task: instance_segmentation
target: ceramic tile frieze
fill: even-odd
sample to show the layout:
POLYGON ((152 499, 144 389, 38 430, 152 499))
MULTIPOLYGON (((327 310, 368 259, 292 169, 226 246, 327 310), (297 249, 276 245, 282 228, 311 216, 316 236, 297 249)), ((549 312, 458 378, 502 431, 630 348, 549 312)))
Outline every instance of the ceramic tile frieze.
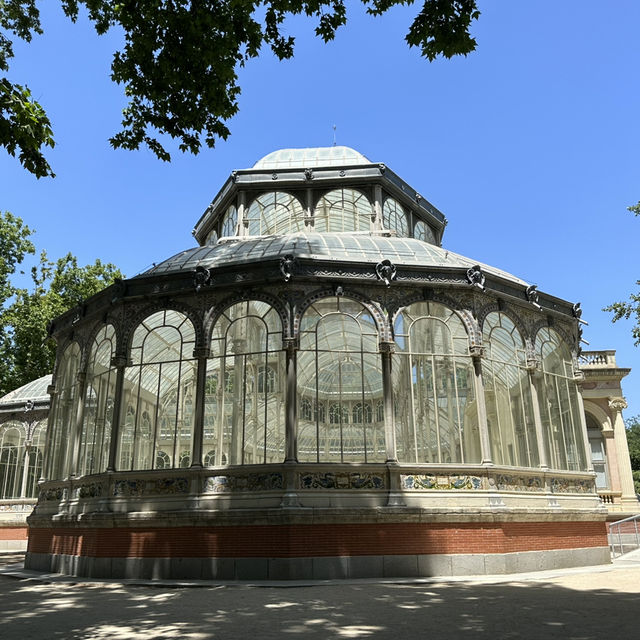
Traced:
POLYGON ((516 475, 506 474, 498 474, 495 479, 497 489, 505 491, 532 492, 542 492, 545 488, 545 484, 543 478, 539 476, 516 475))
POLYGON ((367 473, 360 473, 356 472, 350 473, 317 472, 315 473, 304 473, 298 474, 298 487, 304 489, 385 489, 385 479, 383 474, 367 473))
POLYGON ((229 493, 233 492, 278 490, 283 488, 283 477, 281 473, 253 473, 239 476, 226 475, 212 476, 205 479, 203 489, 204 493, 229 493))
POLYGON ((556 478, 555 478, 552 478, 551 483, 551 489, 553 493, 594 493, 595 491, 593 480, 589 479, 556 478))
POLYGON ((73 493, 74 498, 95 498, 102 497, 105 493, 105 486, 101 483, 90 483, 86 484, 83 484, 74 488, 73 493))
POLYGON ((404 474, 399 477, 401 477, 401 487, 405 490, 477 490, 486 488, 482 477, 470 475, 450 475, 404 474))

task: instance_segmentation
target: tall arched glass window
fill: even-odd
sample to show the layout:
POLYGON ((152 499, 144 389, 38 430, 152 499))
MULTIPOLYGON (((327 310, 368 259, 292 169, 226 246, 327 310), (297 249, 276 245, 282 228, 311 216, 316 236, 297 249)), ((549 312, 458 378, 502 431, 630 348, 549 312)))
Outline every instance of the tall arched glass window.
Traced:
POLYGON ((536 340, 536 350, 540 356, 544 374, 539 397, 541 418, 548 450, 550 467, 556 469, 587 470, 584 440, 582 433, 577 387, 573 379, 573 370, 571 354, 568 346, 553 329, 543 328, 538 333, 536 340))
POLYGON ((60 479, 66 477, 69 473, 71 445, 74 429, 78 396, 78 375, 81 353, 77 343, 71 343, 65 350, 59 361, 56 377, 56 393, 51 421, 52 434, 47 476, 51 479, 60 479))
POLYGON ((431 227, 421 220, 417 220, 415 224, 414 229, 414 238, 427 242, 434 244, 436 244, 435 235, 431 227))
POLYGON ((205 407, 204 449, 208 452, 208 464, 215 466, 283 462, 285 454, 285 436, 284 413, 285 409, 284 370, 281 320, 276 310, 267 303, 253 300, 234 304, 223 312, 214 326, 211 343, 211 357, 208 362, 205 407))
POLYGON ((0 426, 0 499, 19 498, 21 489, 24 451, 25 434, 23 426, 19 423, 15 422, 10 422, 0 426))
POLYGON ((408 223, 407 216, 402 206, 393 198, 388 198, 384 201, 383 210, 383 226, 384 228, 395 232, 398 237, 408 237, 408 223))
POLYGON ((460 317, 452 310, 436 302, 417 302, 399 311, 394 324, 397 349, 392 364, 395 398, 397 454, 399 461, 409 463, 477 463, 481 460, 476 401, 474 391, 474 369, 468 350, 468 336, 460 317))
POLYGON ((483 361, 483 377, 492 460, 497 464, 531 467, 538 466, 539 459, 529 377, 526 365, 525 347, 523 339, 515 325, 507 315, 499 312, 492 312, 486 317, 483 327, 483 342, 485 346, 485 357, 483 361))
POLYGON ((46 438, 46 432, 47 424, 46 420, 41 420, 35 427, 32 432, 30 443, 25 442, 27 449, 26 463, 28 466, 26 487, 25 488, 25 497, 32 498, 37 497, 38 491, 37 483, 42 475, 44 451, 46 438))
POLYGON ((248 210, 248 235, 274 235, 291 233, 304 230, 304 224, 305 212, 303 207, 296 197, 286 192, 271 192, 260 195, 253 201, 248 210))
MULTIPOLYGON (((227 208, 227 209, 222 220, 221 229, 221 236, 226 237, 235 236, 237 233, 238 216, 236 207, 232 205, 227 208)), ((214 242, 210 242, 209 244, 214 244, 214 242)), ((217 242, 217 235, 216 240, 217 242)))
POLYGON ((191 453, 193 425, 193 414, 188 409, 189 403, 194 401, 196 362, 193 357, 195 338, 193 326, 185 314, 172 310, 163 310, 148 316, 135 330, 130 352, 131 366, 126 368, 123 392, 123 415, 121 421, 118 455, 120 470, 139 469, 152 469, 161 458, 163 467, 178 467, 183 453, 191 453), (169 463, 161 456, 159 452, 165 452, 169 463))
POLYGON ((115 330, 112 325, 106 325, 97 334, 91 347, 87 375, 87 381, 84 402, 84 413, 80 449, 78 473, 82 475, 103 472, 107 467, 111 432, 116 373, 110 362, 115 354, 115 330))
POLYGON ((310 306, 303 315, 300 328, 300 348, 297 361, 297 386, 299 414, 298 427, 298 456, 301 461, 320 462, 385 462, 384 423, 362 419, 371 415, 370 407, 382 399, 382 377, 376 324, 368 310, 361 303, 342 297, 331 297, 319 301, 310 306), (327 406, 327 412, 319 409, 327 406))
POLYGON ((370 231, 371 223, 372 207, 367 197, 357 190, 345 188, 346 189, 337 189, 326 194, 317 202, 314 212, 314 230, 321 232, 341 232, 370 231))
POLYGON ((585 414, 588 438, 591 454, 591 460, 596 476, 596 489, 601 490, 610 489, 609 475, 606 454, 606 450, 600 424, 592 414, 586 412, 585 414))

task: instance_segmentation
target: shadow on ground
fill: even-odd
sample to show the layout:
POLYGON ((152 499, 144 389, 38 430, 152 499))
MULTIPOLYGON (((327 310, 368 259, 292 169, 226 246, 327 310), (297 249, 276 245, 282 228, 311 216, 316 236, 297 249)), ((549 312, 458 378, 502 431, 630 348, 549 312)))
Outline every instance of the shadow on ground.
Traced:
POLYGON ((147 586, 44 584, 0 577, 0 600, 4 614, 0 634, 3 640, 43 638, 128 640, 138 638, 235 639, 304 638, 367 638, 372 640, 410 638, 457 639, 561 638, 565 640, 595 640, 614 635, 617 640, 638 638, 637 608, 640 601, 640 570, 633 569, 616 577, 614 572, 602 573, 590 578, 610 587, 585 587, 581 575, 570 576, 568 585, 549 582, 482 584, 469 582, 441 584, 339 584, 302 587, 253 587, 238 585, 201 588, 172 588, 147 586))

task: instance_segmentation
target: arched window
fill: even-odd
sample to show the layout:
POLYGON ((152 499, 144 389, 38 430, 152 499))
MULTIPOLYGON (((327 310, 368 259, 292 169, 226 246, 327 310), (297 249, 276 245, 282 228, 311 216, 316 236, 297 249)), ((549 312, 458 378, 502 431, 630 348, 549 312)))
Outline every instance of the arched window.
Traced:
POLYGON ((276 389, 276 372, 271 366, 260 366, 258 369, 258 393, 273 393, 276 389))
POLYGON ((205 245, 212 246, 216 244, 217 244, 219 237, 217 231, 214 229, 207 234, 205 241, 205 245))
POLYGON ((408 225, 407 216, 402 206, 393 198, 388 198, 384 201, 383 210, 383 227, 391 231, 395 232, 398 237, 408 237, 408 225))
POLYGON ((543 328, 538 333, 536 340, 536 350, 540 356, 544 375, 542 387, 539 396, 541 419, 548 451, 550 467, 555 469, 586 470, 587 464, 581 422, 577 388, 573 378, 573 370, 571 354, 568 346, 553 329, 543 328))
POLYGON ((28 453, 27 460, 28 468, 27 481, 25 489, 25 497, 29 498, 33 498, 37 497, 38 489, 37 484, 42 474, 43 458, 43 454, 45 446, 47 422, 46 419, 38 423, 32 432, 30 444, 25 442, 28 447, 28 453))
MULTIPOLYGON (((221 230, 221 237, 231 237, 237 235, 238 214, 235 206, 231 204, 226 211, 222 219, 221 230)), ((210 242, 209 244, 214 244, 214 242, 210 242)))
POLYGON ((167 453, 161 450, 156 451, 155 469, 163 469, 171 467, 171 459, 167 453))
POLYGON ((25 436, 23 426, 16 422, 11 422, 0 426, 0 498, 5 499, 16 498, 20 497, 23 465, 25 436))
POLYGON ((414 229, 414 238, 433 244, 436 244, 435 235, 431 227, 421 220, 417 220, 415 224, 414 229))
POLYGON ((260 195, 253 201, 248 210, 248 235, 274 235, 291 233, 304 230, 304 223, 305 211, 301 204, 295 196, 285 192, 273 192, 260 195))
POLYGON ((474 375, 472 362, 468 352, 468 336, 462 321, 453 310, 434 302, 419 302, 406 307, 399 312, 394 323, 397 349, 393 357, 393 374, 395 398, 397 455, 400 461, 410 463, 475 463, 481 460, 476 401, 474 394, 474 375))
POLYGON ((87 375, 87 382, 84 401, 84 413, 81 437, 78 473, 82 475, 102 472, 106 470, 111 436, 111 423, 116 374, 111 362, 115 352, 115 331, 112 325, 106 325, 97 334, 91 346, 87 375))
POLYGON ((65 350, 58 363, 56 378, 56 395, 53 408, 51 448, 49 452, 48 472, 47 476, 51 479, 62 479, 70 473, 71 443, 77 407, 78 395, 78 375, 81 353, 77 343, 71 343, 65 350))
POLYGON ((218 457, 209 464, 219 466, 227 463, 227 456, 222 452, 228 452, 228 464, 240 464, 281 462, 284 458, 285 433, 284 428, 284 396, 276 381, 283 378, 282 324, 276 310, 268 304, 260 301, 247 301, 232 305, 223 312, 214 326, 211 343, 211 355, 207 367, 207 378, 211 380, 226 380, 224 385, 215 384, 215 392, 206 394, 205 403, 206 428, 204 447, 215 451, 218 457))
POLYGON ((591 460, 596 476, 596 489, 602 490, 610 488, 609 476, 604 439, 602 435, 601 426, 594 416, 587 412, 585 412, 586 423, 590 449, 591 453, 591 460))
POLYGON ((522 337, 512 320, 505 313, 493 312, 486 317, 483 326, 483 342, 485 346, 485 357, 483 361, 483 377, 492 460, 497 464, 531 467, 539 466, 539 459, 529 377, 526 367, 525 346, 522 337))
POLYGON ((316 411, 312 420, 302 415, 298 427, 298 456, 301 461, 334 462, 348 461, 381 462, 385 460, 384 425, 373 425, 365 421, 351 422, 352 407, 356 403, 369 406, 382 398, 382 378, 380 357, 378 351, 378 332, 374 319, 366 308, 358 302, 342 297, 330 297, 316 302, 308 308, 302 317, 300 331, 300 349, 297 361, 297 391, 300 407, 311 401, 319 410, 325 402, 328 407, 326 422, 324 412, 316 411))
POLYGON ((168 467, 179 467, 179 451, 191 448, 193 425, 193 415, 187 409, 194 393, 196 365, 193 355, 195 336, 192 324, 184 314, 173 310, 163 310, 148 316, 135 330, 131 347, 131 366, 126 368, 123 392, 123 424, 120 434, 119 451, 120 469, 152 469, 158 457, 158 451, 166 452, 170 459, 168 467))
POLYGON ((315 207, 314 216, 314 230, 321 232, 341 232, 370 231, 372 210, 371 204, 365 195, 357 190, 344 188, 332 191, 321 197, 315 207))
POLYGON ((372 423, 372 408, 370 403, 364 403, 358 402, 353 406, 352 417, 352 422, 357 423, 372 423))

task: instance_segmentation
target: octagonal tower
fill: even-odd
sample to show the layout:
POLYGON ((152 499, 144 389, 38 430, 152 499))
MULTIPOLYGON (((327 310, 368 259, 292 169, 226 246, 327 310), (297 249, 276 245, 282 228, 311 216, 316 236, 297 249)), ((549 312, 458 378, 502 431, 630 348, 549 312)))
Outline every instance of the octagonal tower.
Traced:
POLYGON ((263 158, 250 169, 233 172, 193 229, 198 246, 179 253, 138 276, 117 283, 54 321, 51 331, 59 346, 54 380, 45 469, 35 513, 31 517, 27 567, 86 576, 158 578, 271 579, 499 573, 609 561, 604 510, 595 491, 579 384, 580 307, 555 297, 514 276, 441 248, 445 216, 383 164, 373 163, 351 148, 283 149, 263 158))

